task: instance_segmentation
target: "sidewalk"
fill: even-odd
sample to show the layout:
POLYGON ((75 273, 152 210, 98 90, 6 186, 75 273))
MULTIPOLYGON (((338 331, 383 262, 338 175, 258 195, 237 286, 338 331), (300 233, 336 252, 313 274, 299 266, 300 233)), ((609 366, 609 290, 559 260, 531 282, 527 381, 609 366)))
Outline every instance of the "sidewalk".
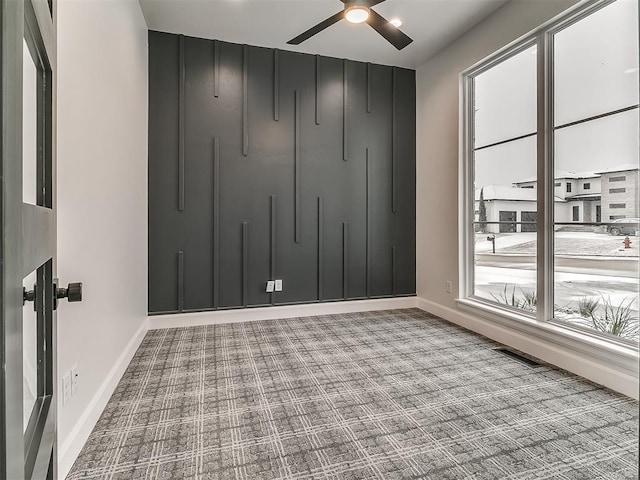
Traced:
MULTIPOLYGON (((557 232, 555 236, 555 254, 566 256, 611 257, 633 257, 638 258, 639 254, 640 238, 636 237, 630 237, 632 247, 626 250, 623 245, 624 236, 612 236, 608 234, 604 234, 585 232, 557 232)), ((511 234, 496 234, 496 254, 513 254, 536 255, 536 233, 513 233, 511 234)), ((476 252, 488 253, 492 252, 492 243, 486 240, 487 234, 478 234, 475 239, 481 240, 476 243, 476 252)))

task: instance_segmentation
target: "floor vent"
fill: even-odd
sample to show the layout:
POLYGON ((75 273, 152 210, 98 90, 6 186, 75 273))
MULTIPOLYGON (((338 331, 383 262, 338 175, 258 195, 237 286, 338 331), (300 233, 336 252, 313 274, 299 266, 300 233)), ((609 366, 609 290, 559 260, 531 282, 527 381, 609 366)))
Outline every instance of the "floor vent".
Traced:
POLYGON ((495 348, 494 351, 503 354, 521 362, 533 368, 541 367, 541 364, 529 358, 523 356, 509 349, 505 348, 495 348))

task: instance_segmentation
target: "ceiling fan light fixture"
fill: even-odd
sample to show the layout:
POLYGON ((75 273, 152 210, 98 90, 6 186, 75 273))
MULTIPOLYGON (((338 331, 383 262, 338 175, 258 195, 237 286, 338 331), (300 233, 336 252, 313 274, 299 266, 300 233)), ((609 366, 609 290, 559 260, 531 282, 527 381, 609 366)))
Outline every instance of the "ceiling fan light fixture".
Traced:
POLYGON ((310 28, 301 34, 288 41, 287 44, 294 45, 298 45, 342 20, 346 20, 350 23, 361 23, 365 22, 394 47, 399 51, 411 44, 413 40, 396 27, 392 25, 396 22, 391 22, 380 15, 371 7, 378 5, 386 0, 341 0, 344 5, 340 11, 310 28))
POLYGON ((369 16, 369 8, 364 6, 358 5, 353 6, 349 7, 345 10, 345 19, 351 23, 361 23, 367 20, 369 16))

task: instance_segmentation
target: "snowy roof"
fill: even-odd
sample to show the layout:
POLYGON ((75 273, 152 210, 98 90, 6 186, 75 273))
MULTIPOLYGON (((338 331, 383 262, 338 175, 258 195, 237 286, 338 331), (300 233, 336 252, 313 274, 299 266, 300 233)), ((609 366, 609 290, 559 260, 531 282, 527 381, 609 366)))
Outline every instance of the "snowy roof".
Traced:
POLYGON ((597 172, 598 175, 619 172, 632 171, 640 169, 638 164, 623 164, 625 165, 620 165, 616 167, 607 169, 600 171, 597 172))
MULTIPOLYGON (((555 180, 568 179, 580 179, 595 178, 599 177, 599 173, 591 172, 577 172, 579 173, 563 170, 556 170, 555 175, 555 180)), ((537 181, 537 177, 533 176, 513 183, 517 185, 527 183, 532 183, 537 181)))
MULTIPOLYGON (((522 188, 497 185, 489 185, 484 187, 483 188, 483 198, 487 201, 501 200, 522 201, 530 201, 534 202, 537 201, 537 190, 530 188, 522 188)), ((481 189, 475 189, 475 200, 479 201, 481 189)), ((561 198, 555 197, 555 201, 563 201, 561 198)))
MULTIPOLYGON (((529 189, 512 187, 497 185, 488 185, 483 188, 483 196, 484 200, 511 200, 532 201, 536 201, 537 197, 537 193, 535 189, 529 189)), ((475 196, 479 201, 481 189, 476 189, 475 196)))
POLYGON ((591 193, 587 194, 579 194, 570 196, 565 199, 569 200, 575 200, 596 199, 600 199, 601 197, 601 193, 591 193))

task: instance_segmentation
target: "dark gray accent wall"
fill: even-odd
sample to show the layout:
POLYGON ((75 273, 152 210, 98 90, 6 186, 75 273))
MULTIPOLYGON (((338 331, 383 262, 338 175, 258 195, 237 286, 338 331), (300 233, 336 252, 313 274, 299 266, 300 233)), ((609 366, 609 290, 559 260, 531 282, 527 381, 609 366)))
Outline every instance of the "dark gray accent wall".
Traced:
POLYGON ((407 295, 415 294, 415 74, 413 70, 188 37, 151 31, 149 35, 149 311, 154 314, 407 295), (267 280, 283 279, 284 291, 271 294, 264 292, 267 280))

